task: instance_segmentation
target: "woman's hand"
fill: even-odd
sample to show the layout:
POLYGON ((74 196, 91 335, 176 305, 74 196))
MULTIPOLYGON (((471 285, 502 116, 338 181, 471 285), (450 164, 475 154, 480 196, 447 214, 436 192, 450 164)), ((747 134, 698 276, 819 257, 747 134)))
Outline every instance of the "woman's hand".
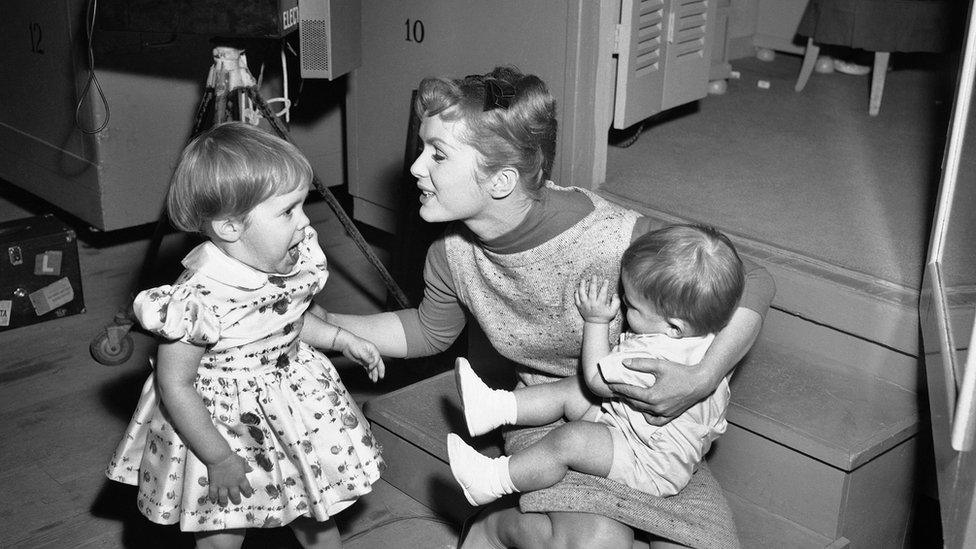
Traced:
POLYGON ((343 353, 343 355, 361 365, 365 368, 371 381, 375 383, 385 376, 385 365, 378 349, 373 343, 357 336, 347 330, 340 328, 336 338, 335 347, 343 353))
POLYGON ((241 496, 248 497, 252 496, 253 490, 246 476, 252 469, 244 458, 231 451, 226 457, 214 464, 207 464, 209 496, 210 501, 224 507, 230 502, 236 505, 241 503, 241 496))
POLYGON ((619 296, 609 290, 609 281, 593 275, 588 279, 584 278, 580 280, 574 299, 576 305, 584 321, 589 323, 606 324, 610 323, 619 311, 620 305, 619 296))
POLYGON ((649 388, 619 383, 607 384, 617 396, 624 398, 627 403, 636 410, 642 412, 646 420, 652 425, 663 426, 692 406, 705 398, 714 391, 711 381, 703 378, 701 368, 697 365, 693 366, 681 364, 662 359, 644 358, 632 358, 624 360, 623 364, 631 370, 653 374, 657 381, 649 388))

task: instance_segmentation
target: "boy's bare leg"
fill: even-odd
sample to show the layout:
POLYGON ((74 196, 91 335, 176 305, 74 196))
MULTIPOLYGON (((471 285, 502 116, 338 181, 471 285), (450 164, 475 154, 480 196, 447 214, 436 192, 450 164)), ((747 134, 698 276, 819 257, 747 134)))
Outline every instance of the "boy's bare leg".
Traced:
POLYGON ((613 443, 609 428, 605 425, 586 421, 574 421, 556 427, 536 442, 514 455, 490 458, 479 453, 454 433, 448 435, 447 442, 450 467, 467 500, 474 506, 487 504, 505 495, 518 491, 531 491, 551 486, 561 480, 570 469, 606 478, 609 473, 613 456, 613 443))
POLYGON ((560 419, 571 421, 579 420, 591 407, 599 405, 600 401, 597 397, 591 396, 579 376, 570 376, 554 382, 519 388, 514 391, 517 405, 517 425, 536 426, 546 425, 560 419))
POLYGON ((514 486, 520 491, 533 491, 551 486, 563 479, 569 469, 605 478, 608 476, 613 458, 613 442, 610 430, 606 425, 585 421, 573 421, 554 428, 539 440, 509 458, 509 473, 514 486))
POLYGON ((461 399, 467 428, 470 435, 477 436, 491 431, 501 426, 514 424, 535 426, 548 424, 563 418, 571 420, 579 419, 595 402, 591 402, 579 376, 573 376, 549 383, 509 391, 493 389, 485 384, 464 358, 457 358, 455 364, 456 382, 461 399))

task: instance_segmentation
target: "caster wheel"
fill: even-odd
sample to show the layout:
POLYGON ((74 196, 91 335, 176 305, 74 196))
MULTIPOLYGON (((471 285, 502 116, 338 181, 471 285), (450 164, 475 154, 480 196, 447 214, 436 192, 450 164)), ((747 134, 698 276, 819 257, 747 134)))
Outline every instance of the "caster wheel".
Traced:
POLYGON ((621 132, 624 135, 612 141, 613 145, 620 148, 627 148, 634 144, 640 136, 644 128, 644 122, 641 122, 621 132))
POLYGON ((712 95, 721 95, 726 93, 728 85, 726 80, 714 80, 709 82, 707 92, 712 95))
POLYGON ((133 353, 134 347, 132 338, 127 334, 119 340, 118 345, 113 345, 110 340, 107 333, 103 332, 96 337, 90 344, 90 352, 93 358, 98 362, 104 365, 113 366, 121 364, 127 361, 133 353))
POLYGON ((816 61, 814 67, 814 71, 821 74, 829 74, 834 72, 835 66, 833 58, 826 56, 819 56, 816 61))
POLYGON ((766 62, 770 62, 774 60, 776 55, 774 50, 767 48, 760 48, 757 50, 756 57, 760 60, 766 62))

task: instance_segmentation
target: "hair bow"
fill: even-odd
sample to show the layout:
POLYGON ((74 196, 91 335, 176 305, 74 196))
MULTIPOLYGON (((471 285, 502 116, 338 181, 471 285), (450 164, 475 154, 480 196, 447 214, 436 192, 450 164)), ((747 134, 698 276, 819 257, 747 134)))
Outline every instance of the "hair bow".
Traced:
POLYGON ((484 78, 483 83, 485 94, 485 98, 483 110, 488 111, 497 108, 507 109, 515 95, 515 89, 513 85, 505 81, 493 78, 484 78))

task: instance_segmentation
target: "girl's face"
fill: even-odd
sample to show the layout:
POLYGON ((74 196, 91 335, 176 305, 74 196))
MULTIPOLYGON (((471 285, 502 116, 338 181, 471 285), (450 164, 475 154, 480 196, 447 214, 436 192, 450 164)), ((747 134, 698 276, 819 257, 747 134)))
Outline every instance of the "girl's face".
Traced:
POLYGON ((477 161, 479 154, 477 150, 456 138, 456 130, 461 121, 444 121, 439 115, 426 118, 422 121, 419 134, 423 144, 422 152, 411 166, 410 172, 417 180, 417 185, 421 192, 420 216, 427 222, 462 221, 471 223, 485 217, 492 198, 479 182, 477 161))
POLYGON ((262 202, 248 213, 233 257, 258 270, 268 273, 287 274, 294 268, 298 258, 297 246, 303 240, 305 229, 310 223, 303 210, 303 204, 310 189, 307 184, 285 194, 273 196, 262 202))
POLYGON ((665 318, 659 313, 651 302, 643 297, 641 293, 636 291, 626 276, 622 277, 623 295, 621 300, 624 310, 629 331, 640 334, 665 334, 671 337, 680 337, 691 334, 684 333, 685 324, 679 320, 665 318))

